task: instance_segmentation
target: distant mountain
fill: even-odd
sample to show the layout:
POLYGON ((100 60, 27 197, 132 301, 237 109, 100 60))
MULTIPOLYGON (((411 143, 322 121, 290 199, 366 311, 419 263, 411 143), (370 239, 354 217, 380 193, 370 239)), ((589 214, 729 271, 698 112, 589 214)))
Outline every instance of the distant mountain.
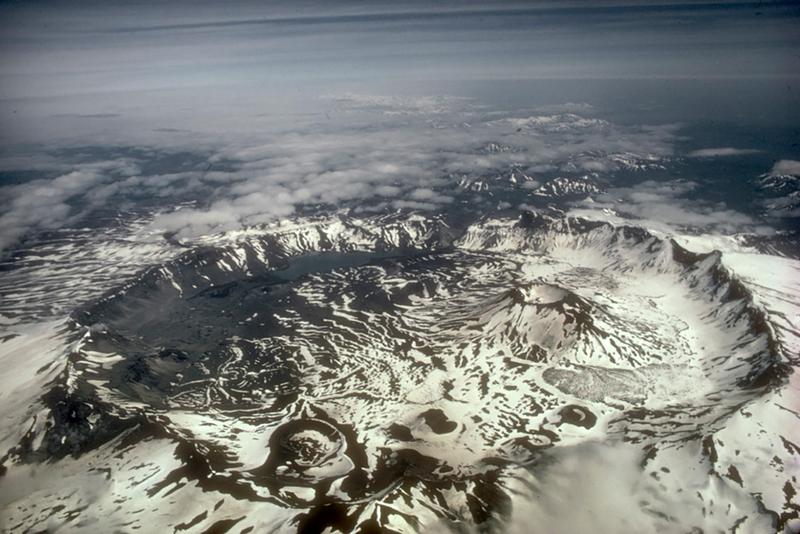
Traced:
POLYGON ((558 177, 551 180, 534 190, 534 194, 539 196, 548 197, 570 199, 584 198, 596 194, 600 193, 604 190, 598 183, 596 175, 585 175, 574 177, 558 177))

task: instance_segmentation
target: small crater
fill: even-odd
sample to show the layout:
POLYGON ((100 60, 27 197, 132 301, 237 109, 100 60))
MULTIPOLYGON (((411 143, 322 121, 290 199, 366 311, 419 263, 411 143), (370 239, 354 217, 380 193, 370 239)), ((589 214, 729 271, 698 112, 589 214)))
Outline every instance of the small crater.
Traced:
POLYGON ((420 418, 430 427, 432 431, 438 434, 446 434, 454 431, 458 427, 457 423, 451 420, 439 409, 431 409, 420 414, 420 418))
POLYGON ((595 425, 597 421, 597 417, 590 411, 586 408, 578 405, 568 405, 560 410, 559 414, 561 418, 561 422, 589 429, 595 425))

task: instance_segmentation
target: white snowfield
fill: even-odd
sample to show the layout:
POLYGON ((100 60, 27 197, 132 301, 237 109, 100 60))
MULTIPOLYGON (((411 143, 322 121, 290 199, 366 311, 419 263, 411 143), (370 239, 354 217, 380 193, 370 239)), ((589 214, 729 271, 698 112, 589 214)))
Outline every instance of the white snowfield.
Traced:
MULTIPOLYGON (((2 376, 2 450, 6 474, 0 480, 0 524, 9 531, 173 531, 289 532, 318 525, 320 508, 338 517, 326 526, 347 531, 378 526, 398 532, 487 529, 508 532, 793 532, 800 528, 798 486, 800 471, 800 386, 795 370, 800 352, 800 262, 737 247, 734 240, 660 236, 642 228, 525 212, 519 219, 485 219, 458 233, 442 221, 413 215, 358 219, 345 216, 292 221, 206 237, 198 249, 164 262, 174 251, 152 252, 158 264, 138 276, 128 276, 71 322, 25 325, 22 299, 12 300, 0 364, 19 370, 2 376), (316 270, 266 286, 238 282, 271 274, 290 260, 312 253, 382 253, 370 261, 316 270), (205 349, 177 348, 183 314, 195 320, 205 349), (175 332, 152 333, 164 321, 175 321, 175 332)), ((58 271, 65 288, 90 282, 58 271)))

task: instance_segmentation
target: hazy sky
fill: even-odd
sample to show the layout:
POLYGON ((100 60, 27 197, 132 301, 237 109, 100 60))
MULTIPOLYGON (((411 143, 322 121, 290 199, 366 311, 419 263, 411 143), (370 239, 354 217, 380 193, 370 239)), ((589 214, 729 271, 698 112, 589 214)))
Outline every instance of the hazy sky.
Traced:
POLYGON ((410 88, 425 94, 442 94, 441 83, 554 78, 749 78, 777 84, 800 73, 800 4, 779 2, 735 3, 491 2, 255 2, 144 2, 4 2, 0 6, 0 138, 5 144, 47 136, 54 127, 67 134, 74 126, 64 118, 109 119, 120 114, 135 122, 181 115, 171 126, 218 121, 260 113, 303 111, 320 95, 347 92, 394 94, 410 88))
POLYGON ((146 2, 13 2, 0 5, 0 99, 124 91, 242 85, 270 89, 305 83, 342 82, 355 84, 388 81, 529 78, 706 77, 787 77, 800 73, 800 6, 796 3, 652 4, 604 5, 600 3, 416 2, 248 2, 202 3, 146 2))

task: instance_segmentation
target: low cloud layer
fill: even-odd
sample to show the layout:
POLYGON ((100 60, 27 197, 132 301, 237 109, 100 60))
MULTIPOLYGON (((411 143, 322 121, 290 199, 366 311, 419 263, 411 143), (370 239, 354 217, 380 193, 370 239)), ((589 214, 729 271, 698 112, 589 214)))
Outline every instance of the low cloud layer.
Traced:
MULTIPOLYGON (((458 184, 486 183, 514 172, 524 173, 529 181, 518 186, 523 204, 532 184, 544 183, 555 176, 595 175, 611 186, 606 192, 574 206, 575 214, 611 213, 659 228, 703 228, 725 233, 763 229, 758 221, 723 204, 696 199, 696 180, 645 180, 634 186, 617 187, 607 178, 621 171, 667 170, 678 133, 676 125, 649 126, 619 125, 599 117, 591 106, 571 103, 518 115, 466 98, 390 96, 347 93, 323 97, 319 102, 321 112, 291 125, 281 121, 258 132, 247 131, 225 137, 170 131, 177 151, 190 151, 195 139, 203 139, 186 169, 154 167, 149 160, 162 153, 143 147, 126 156, 109 157, 109 148, 77 149, 77 164, 53 154, 0 157, 0 169, 38 168, 55 176, 0 188, 6 209, 0 216, 0 247, 6 249, 29 234, 74 222, 105 203, 147 209, 154 215, 150 229, 187 238, 266 222, 305 210, 349 208, 362 212, 402 209, 433 211, 447 209, 458 201, 480 202, 491 197, 491 192, 468 194, 458 184)), ((725 147, 700 149, 690 154, 697 157, 718 157, 753 153, 750 149, 725 147)), ((782 160, 775 164, 770 174, 800 174, 800 161, 782 160)))
POLYGON ((708 202, 698 198, 693 192, 699 187, 696 182, 681 180, 673 180, 662 182, 648 180, 632 186, 612 188, 594 198, 577 203, 572 211, 573 215, 613 220, 620 222, 632 219, 638 224, 670 233, 676 230, 702 231, 727 234, 741 232, 770 232, 769 228, 750 216, 732 209, 725 204, 708 202))
MULTIPOLYGON (((621 153, 658 158, 670 155, 673 132, 669 127, 653 129, 622 128, 604 121, 588 120, 572 115, 548 115, 487 121, 476 111, 443 112, 440 101, 424 99, 422 103, 412 102, 407 107, 394 102, 388 107, 384 100, 370 99, 364 104, 368 110, 375 111, 376 101, 383 117, 378 128, 373 121, 366 128, 354 123, 328 131, 291 132, 278 137, 263 145, 226 147, 211 159, 236 162, 237 170, 215 175, 222 196, 205 207, 159 217, 154 224, 183 235, 257 223, 288 214, 298 206, 320 204, 336 206, 355 200, 363 202, 361 208, 389 206, 395 208, 436 209, 453 201, 448 192, 460 178, 498 174, 514 167, 531 174, 559 169, 571 165, 612 165, 612 156, 621 153), (435 122, 429 122, 429 114, 413 117, 420 109, 427 109, 432 101, 437 108, 435 122)), ((363 100, 347 102, 351 108, 363 100)))
MULTIPOLYGON (((185 171, 154 172, 146 165, 153 152, 142 148, 132 156, 111 161, 92 162, 69 165, 57 158, 61 176, 49 182, 37 181, 0 189, 11 207, 2 217, 2 245, 6 248, 28 231, 55 227, 108 200, 120 204, 137 202, 160 208, 152 229, 187 237, 261 223, 289 215, 302 208, 323 205, 332 209, 349 206, 364 211, 395 209, 438 210, 452 204, 459 181, 509 174, 513 168, 535 179, 540 173, 613 171, 628 161, 657 161, 670 156, 676 129, 672 126, 648 127, 620 126, 604 120, 569 113, 514 115, 463 98, 370 96, 347 94, 323 99, 325 120, 299 122, 291 128, 283 124, 257 132, 217 139, 217 144, 185 171), (168 206, 185 201, 192 203, 177 210, 168 206)), ((54 160, 48 155, 40 160, 45 167, 54 160)), ((4 162, 9 165, 20 165, 17 159, 4 162)))
POLYGON ((800 161, 796 160, 784 159, 785 160, 780 160, 774 164, 769 174, 773 176, 787 175, 800 176, 800 161))
MULTIPOLYGON (((612 214, 654 227, 706 229, 724 233, 765 230, 761 222, 726 205, 697 198, 698 180, 650 180, 645 173, 639 185, 615 186, 613 176, 620 172, 667 171, 679 133, 676 125, 647 126, 621 125, 602 118, 591 105, 570 103, 515 114, 466 97, 397 96, 346 93, 321 97, 313 114, 262 125, 260 130, 231 131, 227 136, 171 130, 158 133, 170 137, 174 147, 166 151, 142 146, 123 156, 111 147, 91 147, 39 154, 0 156, 0 170, 36 169, 54 176, 0 188, 5 210, 0 216, 0 248, 7 249, 29 234, 74 223, 106 203, 149 211, 153 217, 150 230, 186 238, 267 222, 306 210, 349 208, 364 213, 401 209, 432 211, 491 199, 492 194, 476 187, 499 177, 507 181, 513 172, 524 173, 527 181, 517 185, 520 199, 498 199, 493 206, 524 204, 537 185, 559 176, 593 176, 608 187, 605 192, 573 206, 574 214, 612 214), (152 158, 170 159, 172 154, 191 154, 190 164, 153 166, 152 158)), ((752 154, 752 149, 718 147, 695 150, 688 155, 705 158, 752 154)), ((775 162, 770 175, 800 174, 800 162, 786 159, 775 162)))
POLYGON ((747 149, 728 147, 719 147, 717 148, 706 148, 693 151, 688 154, 690 157, 701 158, 725 157, 732 156, 737 156, 754 154, 759 152, 759 150, 753 149, 747 149))
POLYGON ((92 207, 101 204, 112 195, 117 187, 115 180, 121 180, 137 174, 139 170, 135 163, 125 159, 83 164, 53 179, 38 179, 18 185, 0 188, 3 211, 0 215, 0 250, 6 249, 32 230, 46 230, 58 228, 92 207))

